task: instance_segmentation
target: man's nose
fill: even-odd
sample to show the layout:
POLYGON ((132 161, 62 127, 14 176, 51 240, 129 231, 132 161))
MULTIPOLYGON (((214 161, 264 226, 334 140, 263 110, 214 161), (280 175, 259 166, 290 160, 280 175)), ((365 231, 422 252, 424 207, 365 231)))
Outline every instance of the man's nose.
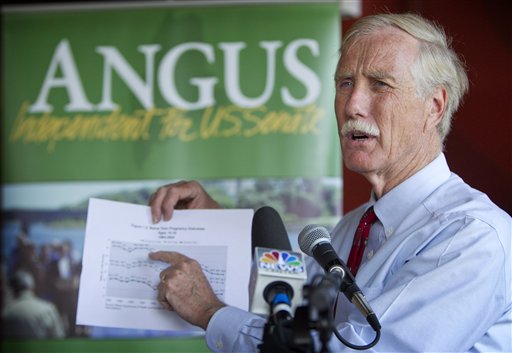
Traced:
POLYGON ((355 84, 352 90, 349 95, 345 105, 345 113, 350 117, 366 117, 368 114, 371 99, 369 90, 365 86, 364 84, 355 84))

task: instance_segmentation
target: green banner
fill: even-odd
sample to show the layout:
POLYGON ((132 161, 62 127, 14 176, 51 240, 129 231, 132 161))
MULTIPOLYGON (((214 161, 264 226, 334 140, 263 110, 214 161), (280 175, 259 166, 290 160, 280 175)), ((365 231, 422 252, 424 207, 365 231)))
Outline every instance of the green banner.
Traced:
POLYGON ((339 11, 336 4, 280 4, 173 8, 169 7, 51 11, 6 11, 3 15, 3 124, 2 129, 3 159, 3 181, 8 183, 41 181, 181 178, 302 177, 339 176, 340 163, 335 120, 333 113, 333 76, 339 43, 339 11))
MULTIPOLYGON (((333 78, 340 41, 339 5, 337 1, 287 4, 221 4, 204 6, 204 2, 187 1, 179 7, 150 2, 147 7, 135 2, 105 6, 81 4, 34 8, 6 7, 2 8, 2 267, 7 278, 20 269, 29 270, 36 282, 35 294, 55 305, 65 327, 65 339, 12 339, 2 342, 1 351, 32 352, 208 352, 203 337, 190 337, 182 333, 129 330, 75 325, 76 299, 79 281, 88 198, 94 197, 146 205, 152 192, 160 185, 178 179, 197 179, 223 207, 254 208, 269 204, 281 214, 294 247, 299 232, 308 222, 331 226, 339 220, 341 200, 341 158, 333 106, 334 90, 333 78)), ((15 302, 6 285, 5 308, 15 302)))

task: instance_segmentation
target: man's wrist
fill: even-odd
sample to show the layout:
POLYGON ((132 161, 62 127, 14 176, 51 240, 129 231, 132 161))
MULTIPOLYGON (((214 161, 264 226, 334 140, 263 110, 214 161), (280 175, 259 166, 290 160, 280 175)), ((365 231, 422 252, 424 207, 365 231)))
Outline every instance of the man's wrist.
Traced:
POLYGON ((211 320, 211 319, 217 311, 226 306, 226 304, 222 302, 219 301, 210 307, 205 310, 205 319, 201 325, 199 326, 205 330, 206 330, 211 320))

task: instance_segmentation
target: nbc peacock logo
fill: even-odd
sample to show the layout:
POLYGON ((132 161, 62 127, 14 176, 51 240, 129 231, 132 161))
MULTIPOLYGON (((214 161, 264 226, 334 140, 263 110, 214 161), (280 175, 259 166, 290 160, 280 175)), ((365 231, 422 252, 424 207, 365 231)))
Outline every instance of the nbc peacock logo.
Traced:
POLYGON ((266 251, 260 256, 259 263, 260 268, 267 270, 278 272, 295 274, 299 273, 303 273, 305 270, 304 265, 300 258, 295 255, 285 251, 271 250, 273 251, 266 251))

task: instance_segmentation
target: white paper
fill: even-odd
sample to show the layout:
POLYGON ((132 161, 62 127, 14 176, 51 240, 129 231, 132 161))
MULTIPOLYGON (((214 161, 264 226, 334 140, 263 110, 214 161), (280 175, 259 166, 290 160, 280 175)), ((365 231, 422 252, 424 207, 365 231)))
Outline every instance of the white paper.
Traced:
POLYGON ((82 270, 80 282, 76 324, 95 326, 159 330, 199 331, 200 329, 185 322, 173 312, 164 309, 156 299, 160 272, 170 265, 163 262, 149 260, 148 253, 156 251, 177 251, 199 261, 216 294, 224 303, 248 310, 248 285, 250 273, 251 248, 251 227, 253 210, 243 209, 203 210, 175 210, 171 221, 152 224, 150 207, 126 203, 90 198, 85 235, 82 270))

